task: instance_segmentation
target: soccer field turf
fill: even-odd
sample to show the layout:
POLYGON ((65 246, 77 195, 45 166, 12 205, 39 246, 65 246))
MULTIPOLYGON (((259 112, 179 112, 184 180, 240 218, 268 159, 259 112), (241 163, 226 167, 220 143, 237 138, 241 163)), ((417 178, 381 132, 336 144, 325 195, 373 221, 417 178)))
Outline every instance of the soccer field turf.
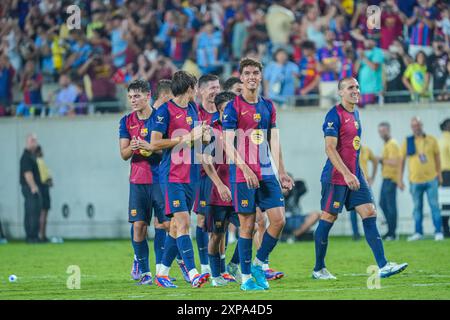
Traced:
MULTIPOLYGON (((194 289, 184 282, 175 262, 170 273, 177 278, 178 289, 165 289, 155 286, 136 286, 130 277, 132 254, 130 242, 125 240, 87 241, 68 241, 63 244, 28 245, 21 242, 15 242, 0 246, 0 299, 126 299, 130 300, 191 299, 212 299, 216 300, 235 299, 408 299, 450 299, 450 240, 438 242, 427 240, 415 242, 407 242, 403 240, 385 243, 385 250, 388 259, 397 262, 408 262, 409 266, 403 273, 381 281, 381 289, 367 289, 368 276, 367 267, 375 263, 372 254, 364 239, 356 243, 348 238, 330 237, 327 259, 327 267, 338 279, 334 281, 321 281, 311 279, 311 271, 314 264, 314 242, 304 242, 292 244, 280 243, 271 256, 271 267, 286 272, 283 279, 269 282, 271 286, 270 290, 262 292, 241 292, 237 283, 226 287, 214 288, 209 283, 200 289, 194 289), (66 283, 70 274, 65 272, 71 264, 79 266, 81 273, 81 289, 68 289, 66 283), (14 273, 19 279, 11 284, 7 277, 14 273)), ((153 243, 149 243, 151 254, 151 269, 154 270, 153 243)), ((227 253, 228 261, 236 244, 231 244, 227 253)))

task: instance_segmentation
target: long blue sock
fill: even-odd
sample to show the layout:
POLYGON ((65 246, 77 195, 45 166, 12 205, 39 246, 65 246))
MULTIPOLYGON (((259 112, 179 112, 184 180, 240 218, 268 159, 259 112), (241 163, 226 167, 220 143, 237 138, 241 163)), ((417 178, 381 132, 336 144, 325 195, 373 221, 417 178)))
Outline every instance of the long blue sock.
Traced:
POLYGON ((247 275, 251 274, 251 269, 252 247, 252 239, 248 239, 240 237, 239 236, 238 245, 238 246, 241 269, 242 274, 246 274, 247 275))
POLYGON ((166 233, 165 229, 155 228, 154 246, 155 256, 155 263, 157 264, 161 264, 164 248, 166 237, 166 233))
POLYGON ((213 254, 209 254, 209 262, 211 270, 211 273, 212 277, 219 277, 221 273, 220 270, 220 253, 217 253, 213 254))
POLYGON ((363 224, 366 240, 372 250, 379 268, 384 267, 387 262, 384 254, 384 250, 382 241, 376 225, 376 217, 371 217, 363 219, 363 224))
POLYGON ((130 230, 131 241, 133 249, 134 249, 134 225, 132 222, 130 230))
POLYGON ((133 245, 136 257, 139 265, 139 269, 140 269, 142 274, 145 273, 150 272, 149 265, 149 250, 148 243, 146 239, 142 240, 144 241, 139 242, 133 241, 133 245))
POLYGON ((208 241, 209 243, 208 237, 208 233, 203 231, 202 227, 197 226, 196 231, 196 235, 197 245, 199 253, 200 263, 203 265, 208 265, 208 241))
POLYGON ((263 236, 262 242, 260 247, 256 254, 257 259, 263 262, 267 259, 268 259, 269 254, 271 253, 273 249, 276 245, 278 241, 278 239, 273 237, 266 231, 263 236))
POLYGON ((176 242, 187 269, 190 271, 195 268, 195 266, 194 253, 191 239, 189 235, 184 235, 177 237, 176 242))
POLYGON ((316 261, 314 271, 318 271, 325 267, 325 257, 327 249, 328 241, 328 235, 333 223, 324 220, 320 220, 317 228, 314 235, 315 239, 315 245, 316 261))
POLYGON ((164 266, 169 267, 171 266, 173 261, 177 255, 178 253, 178 248, 176 239, 171 236, 168 234, 166 237, 164 245, 164 251, 163 253, 161 262, 164 266))
POLYGON ((239 264, 240 261, 239 256, 239 247, 240 246, 236 245, 233 255, 230 262, 234 264, 239 264))

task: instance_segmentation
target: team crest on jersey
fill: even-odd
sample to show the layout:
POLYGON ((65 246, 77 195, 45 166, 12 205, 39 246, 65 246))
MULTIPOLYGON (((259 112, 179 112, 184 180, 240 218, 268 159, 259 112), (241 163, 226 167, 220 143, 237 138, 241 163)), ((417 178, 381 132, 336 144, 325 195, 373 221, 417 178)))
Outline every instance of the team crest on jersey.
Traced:
POLYGON ((252 131, 250 136, 251 140, 254 144, 259 145, 263 143, 264 141, 264 134, 262 129, 256 129, 252 131))
POLYGON ((340 207, 340 202, 335 201, 333 204, 333 207, 337 209, 340 207))
POLYGON ((132 209, 130 213, 131 213, 131 217, 132 215, 133 217, 137 215, 137 210, 136 209, 132 209))
POLYGON ((261 120, 261 114, 259 113, 255 113, 253 116, 254 121, 256 122, 260 122, 261 120))
POLYGON ((140 133, 141 136, 144 137, 148 135, 148 128, 141 128, 140 133))
POLYGON ((187 115, 186 120, 187 124, 190 125, 193 123, 192 117, 188 116, 187 115))
POLYGON ((244 207, 248 207, 248 200, 241 200, 241 206, 244 207))
POLYGON ((200 200, 200 206, 202 207, 206 207, 206 201, 202 200, 201 202, 200 200))
POLYGON ((173 207, 174 207, 176 208, 180 206, 180 200, 174 200, 173 203, 173 207))
POLYGON ((222 221, 216 221, 215 223, 215 227, 219 229, 220 228, 222 227, 222 221))
POLYGON ((359 124, 358 121, 354 121, 355 127, 358 131, 359 128, 359 124))
POLYGON ((355 150, 359 150, 360 148, 360 138, 359 136, 355 136, 353 140, 353 146, 355 150))

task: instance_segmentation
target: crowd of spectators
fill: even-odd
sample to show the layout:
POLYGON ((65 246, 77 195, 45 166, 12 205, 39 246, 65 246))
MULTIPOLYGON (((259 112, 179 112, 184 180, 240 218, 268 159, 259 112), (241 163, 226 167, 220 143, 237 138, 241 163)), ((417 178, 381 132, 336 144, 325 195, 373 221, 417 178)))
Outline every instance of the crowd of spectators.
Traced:
POLYGON ((238 60, 244 56, 254 56, 262 61, 266 69, 264 73, 264 93, 279 104, 329 107, 335 102, 337 81, 344 76, 354 76, 359 80, 362 97, 361 106, 372 103, 419 101, 430 98, 439 101, 450 101, 450 18, 450 7, 445 0, 298 0, 265 1, 247 0, 174 0, 170 1, 154 0, 3 0, 0 4, 0 115, 56 114, 60 115, 87 114, 89 104, 106 105, 101 110, 113 110, 122 89, 129 82, 137 78, 148 79, 153 89, 160 79, 170 78, 177 69, 187 70, 197 76, 207 73, 217 74, 224 80, 231 75, 237 75, 238 60), (369 5, 378 5, 381 9, 380 28, 371 28, 367 12, 369 5), (81 29, 72 29, 67 22, 73 12, 66 13, 69 5, 77 5, 80 9, 81 29), (44 93, 43 86, 54 83, 54 90, 44 93))

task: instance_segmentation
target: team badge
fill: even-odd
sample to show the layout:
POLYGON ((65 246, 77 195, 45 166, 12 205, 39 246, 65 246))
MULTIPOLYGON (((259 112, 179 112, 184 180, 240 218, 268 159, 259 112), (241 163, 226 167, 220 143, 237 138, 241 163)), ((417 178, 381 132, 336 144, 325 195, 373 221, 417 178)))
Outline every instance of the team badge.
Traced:
POLYGON ((256 122, 260 122, 261 120, 261 114, 257 113, 256 112, 253 116, 254 121, 256 122))
POLYGON ((174 200, 173 203, 173 207, 174 207, 176 208, 180 206, 180 200, 174 200))
POLYGON ((202 201, 204 200, 200 201, 200 206, 202 207, 206 207, 206 201, 202 201))
POLYGON ((146 137, 148 134, 148 128, 141 128, 140 133, 140 134, 142 137, 146 137))
POLYGON ((264 134, 262 129, 256 129, 252 131, 250 137, 251 141, 256 145, 259 145, 263 143, 264 141, 264 134))
POLYGON ((248 207, 248 200, 241 200, 241 206, 244 207, 248 207))
POLYGON ((222 221, 216 221, 215 223, 215 227, 218 229, 222 227, 222 221))
POLYGON ((353 146, 355 150, 359 150, 360 148, 360 138, 359 136, 355 136, 353 140, 353 146))
POLYGON ((354 121, 355 127, 358 131, 359 128, 359 124, 358 121, 354 121))
POLYGON ((188 125, 191 125, 193 122, 192 117, 188 116, 187 118, 186 116, 186 121, 188 125))
POLYGON ((333 207, 337 209, 340 207, 340 202, 335 201, 333 204, 333 207))
POLYGON ((131 212, 130 212, 133 217, 137 215, 137 210, 136 209, 132 209, 131 212))

